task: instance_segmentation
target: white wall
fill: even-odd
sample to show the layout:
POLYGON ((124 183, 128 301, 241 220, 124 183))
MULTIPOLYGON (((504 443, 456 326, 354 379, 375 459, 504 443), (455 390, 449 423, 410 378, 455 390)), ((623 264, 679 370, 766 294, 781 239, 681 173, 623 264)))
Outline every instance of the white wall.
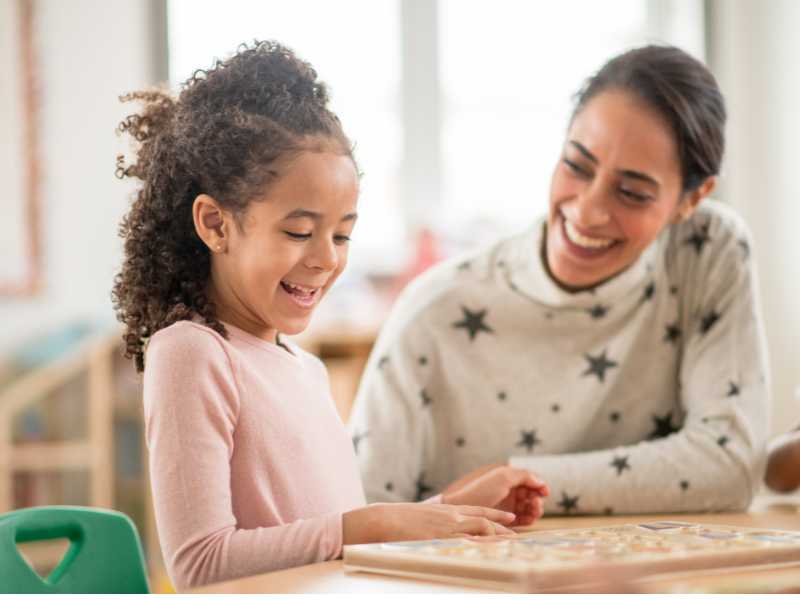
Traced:
POLYGON ((121 258, 121 244, 117 237, 117 224, 127 208, 131 186, 114 178, 115 155, 128 147, 113 131, 128 109, 115 100, 119 94, 151 85, 166 71, 163 62, 163 22, 159 27, 160 3, 156 0, 52 0, 35 2, 35 31, 39 70, 37 76, 40 93, 40 155, 43 184, 41 203, 44 252, 44 291, 34 299, 0 299, 0 353, 24 340, 74 319, 113 320, 109 296, 113 277, 121 258))
POLYGON ((720 196, 736 207, 751 225, 755 240, 772 369, 774 399, 773 432, 784 431, 800 422, 800 364, 797 347, 800 342, 800 162, 797 145, 800 138, 800 35, 800 3, 796 0, 709 0, 709 59, 728 101, 730 120, 728 131, 728 152, 724 167, 720 196))

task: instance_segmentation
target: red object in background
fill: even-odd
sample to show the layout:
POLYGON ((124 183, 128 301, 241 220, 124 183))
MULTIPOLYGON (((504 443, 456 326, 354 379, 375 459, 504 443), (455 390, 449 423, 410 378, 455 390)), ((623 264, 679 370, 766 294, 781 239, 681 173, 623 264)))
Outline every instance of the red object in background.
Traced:
POLYGON ((439 243, 435 234, 429 228, 421 228, 416 235, 415 250, 413 257, 409 263, 397 277, 393 284, 392 295, 394 299, 407 284, 432 266, 445 258, 439 249, 439 243))

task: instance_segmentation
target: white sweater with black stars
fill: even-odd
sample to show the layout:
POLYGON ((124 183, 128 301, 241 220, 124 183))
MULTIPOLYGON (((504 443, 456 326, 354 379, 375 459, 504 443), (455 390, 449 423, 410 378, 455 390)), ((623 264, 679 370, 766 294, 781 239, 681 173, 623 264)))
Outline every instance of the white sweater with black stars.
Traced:
POLYGON ((560 289, 546 273, 540 257, 544 220, 522 234, 501 241, 488 249, 435 266, 410 285, 402 294, 379 337, 361 383, 350 425, 369 501, 408 501, 427 497, 469 471, 489 463, 505 462, 530 469, 548 483, 552 492, 544 507, 550 513, 620 513, 728 510, 747 507, 761 480, 769 421, 769 377, 750 236, 742 220, 726 206, 706 200, 689 221, 668 227, 629 269, 591 291, 572 294, 560 289))

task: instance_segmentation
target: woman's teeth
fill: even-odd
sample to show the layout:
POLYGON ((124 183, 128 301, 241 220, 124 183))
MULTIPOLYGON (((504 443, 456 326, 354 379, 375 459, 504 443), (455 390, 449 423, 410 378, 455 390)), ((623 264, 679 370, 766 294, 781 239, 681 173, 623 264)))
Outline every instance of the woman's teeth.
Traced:
POLYGON ((573 243, 584 248, 595 249, 603 249, 609 247, 614 243, 614 239, 604 238, 595 238, 585 236, 578 232, 576 228, 569 221, 565 219, 565 229, 568 239, 573 243))

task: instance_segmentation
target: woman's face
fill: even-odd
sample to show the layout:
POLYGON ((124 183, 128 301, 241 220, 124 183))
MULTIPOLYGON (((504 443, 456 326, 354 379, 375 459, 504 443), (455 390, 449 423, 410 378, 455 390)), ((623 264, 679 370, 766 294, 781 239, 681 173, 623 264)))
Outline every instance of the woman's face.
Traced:
POLYGON ((561 157, 552 177, 545 252, 546 263, 552 277, 564 288, 573 291, 593 287, 625 270, 676 216, 682 195, 682 180, 676 141, 670 128, 658 114, 629 92, 612 90, 602 92, 591 100, 574 119, 568 132, 561 157))

